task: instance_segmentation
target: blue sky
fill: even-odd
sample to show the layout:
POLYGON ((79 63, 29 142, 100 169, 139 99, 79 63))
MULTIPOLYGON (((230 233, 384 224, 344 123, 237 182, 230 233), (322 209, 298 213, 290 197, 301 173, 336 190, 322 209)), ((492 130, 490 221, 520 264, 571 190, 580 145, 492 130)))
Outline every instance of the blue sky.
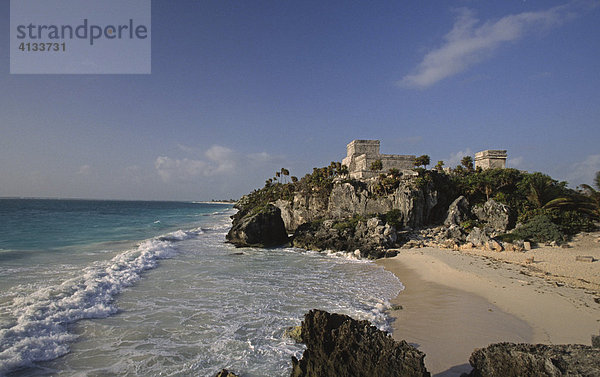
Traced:
MULTIPOLYGON (((462 156, 486 149, 508 149, 510 167, 547 173, 572 185, 591 183, 593 174, 600 169, 600 1, 329 1, 152 1, 152 75, 9 75, 9 35, 0 42, 0 196, 194 200, 237 197, 260 186, 283 166, 299 177, 332 161, 342 161, 347 143, 354 139, 381 139, 381 153, 429 155, 433 161, 442 160, 454 167, 462 156)), ((0 2, 0 28, 9 34, 9 1, 0 2)))

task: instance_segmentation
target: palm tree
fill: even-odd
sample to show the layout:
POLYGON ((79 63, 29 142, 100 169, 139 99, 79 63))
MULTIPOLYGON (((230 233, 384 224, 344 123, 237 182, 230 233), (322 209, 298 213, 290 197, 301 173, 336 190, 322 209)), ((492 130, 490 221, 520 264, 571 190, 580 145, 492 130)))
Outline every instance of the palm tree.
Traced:
POLYGON ((423 155, 418 157, 415 159, 415 166, 423 166, 425 169, 426 167, 426 166, 430 164, 430 157, 427 155, 423 155))
POLYGON ((473 172, 474 170, 473 160, 471 156, 464 156, 461 161, 461 163, 469 172, 473 172))
POLYGON ((600 215, 600 171, 596 173, 594 181, 595 186, 599 190, 594 189, 592 186, 585 184, 579 185, 583 190, 583 194, 589 198, 591 202, 595 205, 597 214, 600 215))

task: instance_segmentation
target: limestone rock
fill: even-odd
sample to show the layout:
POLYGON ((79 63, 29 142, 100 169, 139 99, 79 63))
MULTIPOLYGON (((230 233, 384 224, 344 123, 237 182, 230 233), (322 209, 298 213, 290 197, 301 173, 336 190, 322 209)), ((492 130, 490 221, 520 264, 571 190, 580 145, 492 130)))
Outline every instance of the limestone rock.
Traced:
POLYGON ((509 218, 510 212, 509 207, 492 199, 488 199, 483 206, 476 206, 471 210, 474 216, 480 221, 486 223, 487 226, 491 228, 496 232, 506 232, 509 227, 509 218))
POLYGON ((479 247, 481 247, 488 244, 491 240, 491 238, 485 232, 485 231, 478 227, 474 227, 466 238, 467 242, 471 242, 474 246, 479 247))
POLYGON ((296 247, 319 251, 328 250, 352 252, 360 249, 359 255, 368 258, 378 258, 397 255, 395 251, 387 250, 397 245, 397 233, 395 228, 375 217, 365 222, 351 219, 317 221, 303 224, 297 228, 294 234, 292 244, 296 247))
POLYGON ((425 224, 441 220, 437 213, 442 205, 438 203, 438 193, 431 183, 420 189, 415 189, 414 178, 408 177, 402 180, 398 188, 385 195, 381 195, 376 192, 376 183, 369 181, 335 181, 329 194, 325 195, 321 192, 296 192, 291 200, 278 200, 273 204, 282 210, 282 218, 289 233, 293 232, 302 224, 323 218, 336 219, 348 218, 354 215, 366 216, 372 214, 383 214, 396 209, 399 214, 398 222, 404 227, 419 227, 425 224))
POLYGON ((364 377, 381 376, 392 377, 399 376, 408 377, 417 376, 421 377, 430 376, 424 365, 424 354, 404 341, 398 342, 394 341, 391 336, 379 330, 367 321, 357 321, 345 315, 333 314, 318 310, 312 310, 306 315, 302 325, 302 339, 307 347, 299 361, 292 356, 292 377, 330 377, 349 376, 364 377))
POLYGON ((237 246, 244 247, 250 246, 257 247, 273 247, 282 245, 288 243, 288 237, 281 215, 280 209, 270 204, 255 213, 243 214, 237 218, 234 214, 234 221, 232 227, 226 236, 227 240, 237 246))
POLYGON ((471 216, 469 208, 469 202, 464 196, 460 196, 449 206, 444 224, 444 225, 449 226, 454 225, 458 226, 464 221, 468 220, 471 216))
POLYGON ((584 377, 600 376, 600 364, 599 349, 588 346, 572 344, 568 345, 556 345, 499 343, 474 351, 469 360, 474 369, 468 376, 473 377, 519 377, 523 376, 536 377, 556 377, 561 376, 584 377))

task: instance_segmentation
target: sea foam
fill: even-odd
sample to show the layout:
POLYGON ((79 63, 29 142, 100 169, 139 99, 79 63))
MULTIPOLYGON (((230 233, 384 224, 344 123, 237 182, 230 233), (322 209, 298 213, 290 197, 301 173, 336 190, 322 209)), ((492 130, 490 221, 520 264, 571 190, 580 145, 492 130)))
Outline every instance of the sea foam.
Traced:
POLYGON ((69 345, 77 336, 69 332, 67 325, 82 319, 103 318, 116 313, 118 309, 113 299, 125 288, 130 286, 140 279, 142 272, 156 267, 159 260, 171 257, 177 252, 175 242, 191 238, 201 234, 203 230, 199 229, 188 231, 178 231, 156 238, 143 241, 136 248, 122 252, 109 261, 97 262, 83 269, 80 274, 57 285, 46 287, 27 295, 15 298, 9 308, 14 321, 0 330, 0 375, 19 368, 30 366, 35 362, 55 359, 69 352, 69 345))

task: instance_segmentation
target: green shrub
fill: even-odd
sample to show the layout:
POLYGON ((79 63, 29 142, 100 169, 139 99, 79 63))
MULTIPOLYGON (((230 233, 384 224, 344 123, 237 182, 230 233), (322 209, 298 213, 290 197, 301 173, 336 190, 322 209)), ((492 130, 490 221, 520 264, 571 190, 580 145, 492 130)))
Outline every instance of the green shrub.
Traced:
POLYGON ((378 215, 379 219, 390 225, 395 227, 397 229, 401 229, 403 225, 402 220, 403 216, 402 211, 397 209, 393 209, 384 214, 382 214, 378 215))
POLYGON ((554 241, 560 243, 566 239, 565 235, 560 227, 552 221, 549 216, 542 214, 534 217, 527 223, 515 230, 512 234, 517 239, 521 239, 536 242, 549 242, 554 241))

